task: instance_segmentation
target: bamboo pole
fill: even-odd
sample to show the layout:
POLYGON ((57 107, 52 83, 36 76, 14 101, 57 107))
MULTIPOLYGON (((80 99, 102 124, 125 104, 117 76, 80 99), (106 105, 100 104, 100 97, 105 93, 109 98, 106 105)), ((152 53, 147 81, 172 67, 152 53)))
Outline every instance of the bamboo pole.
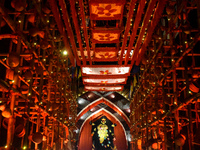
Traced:
MULTIPOLYGON (((15 126, 14 123, 15 119, 14 118, 14 114, 15 100, 16 96, 14 92, 12 92, 11 95, 10 103, 11 117, 10 117, 8 122, 7 137, 7 145, 9 150, 12 146, 14 135, 14 130, 15 126)), ((13 88, 17 88, 18 86, 18 74, 16 73, 14 73, 14 77, 13 82, 14 80, 13 87, 13 88)), ((16 49, 16 53, 19 54, 20 54, 21 50, 21 38, 18 38, 18 41, 16 49)), ((24 18, 24 14, 22 14, 20 15, 22 24, 20 24, 20 29, 23 29, 24 18)))
MULTIPOLYGON (((36 128, 36 132, 39 132, 40 128, 40 109, 38 109, 37 120, 36 128)), ((35 143, 35 150, 39 149, 38 148, 38 144, 35 143)))

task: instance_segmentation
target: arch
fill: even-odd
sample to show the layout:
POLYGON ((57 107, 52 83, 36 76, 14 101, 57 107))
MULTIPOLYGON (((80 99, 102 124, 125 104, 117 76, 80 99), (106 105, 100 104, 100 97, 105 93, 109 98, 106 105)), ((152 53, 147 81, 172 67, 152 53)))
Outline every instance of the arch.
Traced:
POLYGON ((91 109, 96 106, 100 104, 100 103, 104 103, 105 104, 111 108, 119 114, 126 122, 129 127, 130 127, 130 121, 129 119, 123 111, 116 105, 105 98, 102 98, 102 97, 98 99, 89 104, 84 108, 81 110, 77 116, 76 123, 80 118, 80 117, 90 110, 91 109))
POLYGON ((114 130, 114 131, 116 138, 115 145, 116 143, 117 149, 122 149, 126 150, 128 146, 127 143, 128 142, 126 138, 126 133, 123 126, 119 120, 112 114, 108 111, 104 109, 100 109, 102 110, 99 110, 85 120, 80 129, 79 139, 78 150, 92 149, 92 141, 91 130, 92 128, 89 122, 94 120, 104 115, 105 116, 114 123, 118 124, 117 125, 114 130))

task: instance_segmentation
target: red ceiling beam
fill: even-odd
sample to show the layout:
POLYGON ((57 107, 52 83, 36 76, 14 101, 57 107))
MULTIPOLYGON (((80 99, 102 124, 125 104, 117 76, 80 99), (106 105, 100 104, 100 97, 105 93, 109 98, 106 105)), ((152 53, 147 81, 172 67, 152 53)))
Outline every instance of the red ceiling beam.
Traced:
POLYGON ((125 65, 127 65, 130 53, 130 52, 132 49, 133 45, 137 32, 141 18, 141 16, 142 16, 145 5, 146 0, 141 0, 137 10, 135 21, 132 29, 132 33, 130 37, 130 40, 127 51, 125 58, 125 65))
POLYGON ((90 48, 88 34, 86 23, 85 16, 84 5, 82 0, 79 0, 80 13, 81 15, 82 23, 84 34, 86 45, 88 57, 90 64, 91 66, 92 64, 90 53, 90 48))
POLYGON ((145 52, 148 45, 152 37, 153 32, 162 15, 162 13, 166 3, 166 0, 162 0, 161 2, 160 0, 157 6, 152 20, 151 25, 148 31, 147 30, 147 35, 143 44, 141 48, 141 51, 138 53, 136 61, 136 65, 139 65, 141 58, 145 52))
POLYGON ((104 58, 94 58, 93 61, 98 62, 103 62, 101 61, 106 62, 106 61, 109 62, 118 61, 118 59, 116 58, 112 58, 108 59, 104 58))
POLYGON ((68 49, 68 54, 71 62, 73 66, 75 66, 75 62, 74 57, 71 50, 69 42, 67 38, 66 32, 65 32, 63 23, 61 17, 61 16, 58 9, 57 4, 55 1, 56 0, 49 0, 49 3, 54 16, 56 22, 58 27, 58 29, 61 35, 62 33, 63 37, 63 41, 65 45, 66 49, 68 49))
POLYGON ((59 4, 62 10, 63 17, 62 17, 64 21, 67 31, 68 35, 70 38, 70 42, 72 46, 73 51, 77 61, 77 63, 80 67, 81 64, 79 58, 77 54, 77 49, 75 43, 77 42, 75 42, 73 33, 70 20, 67 10, 66 4, 64 0, 59 0, 59 4))
POLYGON ((131 5, 130 3, 129 11, 127 19, 127 21, 125 29, 123 41, 121 49, 121 52, 119 60, 119 64, 122 65, 123 56, 125 49, 127 41, 128 35, 130 29, 131 19, 132 19, 135 6, 135 4, 137 0, 131 0, 131 5))
POLYGON ((84 54, 82 45, 82 41, 81 37, 80 28, 77 17, 77 14, 75 8, 75 1, 74 0, 70 0, 71 9, 72 13, 71 12, 73 20, 75 28, 75 31, 77 36, 80 52, 81 50, 81 56, 83 60, 83 64, 85 65, 86 64, 86 60, 84 54))
POLYGON ((143 36, 145 32, 145 28, 147 28, 148 24, 154 9, 155 5, 157 1, 158 0, 150 0, 147 10, 142 23, 142 27, 141 27, 139 35, 137 41, 135 45, 135 49, 134 49, 132 58, 131 65, 133 65, 136 59, 136 57, 139 51, 139 49, 141 45, 143 36))

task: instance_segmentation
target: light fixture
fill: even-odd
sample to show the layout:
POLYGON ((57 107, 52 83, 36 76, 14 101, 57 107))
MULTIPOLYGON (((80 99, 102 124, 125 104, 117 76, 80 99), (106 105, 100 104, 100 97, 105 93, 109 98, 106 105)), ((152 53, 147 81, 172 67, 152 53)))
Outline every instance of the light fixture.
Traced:
POLYGON ((67 51, 65 49, 63 52, 63 55, 67 55, 67 51))
POLYGON ((115 98, 115 94, 113 94, 112 93, 111 98, 115 98))

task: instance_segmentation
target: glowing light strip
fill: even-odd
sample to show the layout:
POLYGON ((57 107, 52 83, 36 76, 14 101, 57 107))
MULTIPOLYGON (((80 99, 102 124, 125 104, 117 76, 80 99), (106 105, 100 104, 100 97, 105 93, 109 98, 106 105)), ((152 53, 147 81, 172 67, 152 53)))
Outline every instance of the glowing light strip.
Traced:
POLYGON ((128 75, 130 71, 130 67, 82 67, 82 72, 84 76, 84 74, 87 75, 128 75))
POLYGON ((86 84, 85 89, 87 91, 119 91, 123 89, 123 87, 121 86, 87 86, 86 84))
POLYGON ((83 82, 88 83, 98 83, 105 84, 109 84, 114 83, 112 84, 116 83, 120 83, 118 84, 123 83, 126 81, 126 78, 118 78, 116 79, 83 79, 83 82))

